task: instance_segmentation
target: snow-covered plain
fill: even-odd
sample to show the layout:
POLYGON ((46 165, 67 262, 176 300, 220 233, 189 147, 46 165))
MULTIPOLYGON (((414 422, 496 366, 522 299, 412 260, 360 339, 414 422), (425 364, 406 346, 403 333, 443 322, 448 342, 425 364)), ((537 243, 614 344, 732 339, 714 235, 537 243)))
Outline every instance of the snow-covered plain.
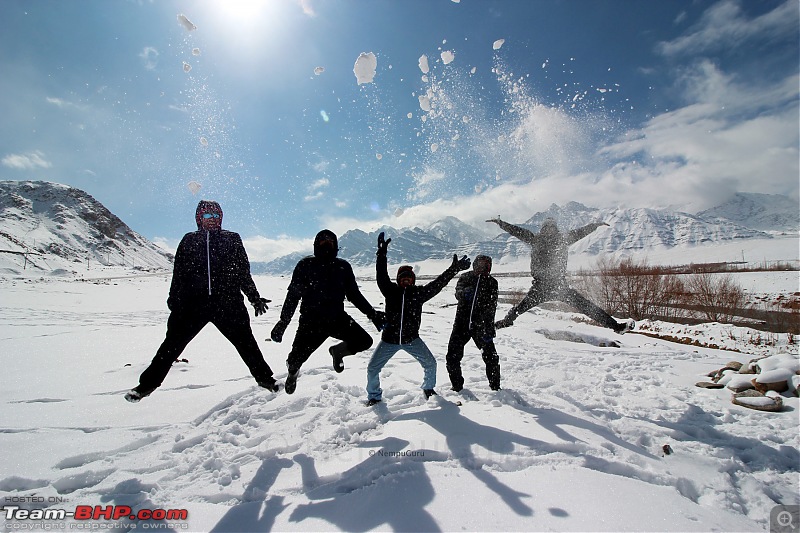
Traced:
MULTIPOLYGON (((86 272, 86 278, 106 275, 110 278, 83 282, 70 277, 0 277, 0 355, 3 367, 0 421, 0 503, 25 509, 74 509, 78 506, 128 506, 132 509, 187 509, 188 519, 160 523, 186 531, 367 531, 766 531, 775 505, 800 505, 800 439, 797 397, 784 394, 784 412, 766 413, 732 405, 730 391, 701 389, 694 384, 732 360, 746 362, 757 356, 799 350, 779 334, 775 346, 748 346, 746 330, 718 325, 691 328, 700 341, 725 335, 743 353, 676 344, 635 333, 620 336, 585 322, 578 314, 534 309, 498 335, 503 391, 490 392, 478 350, 469 343, 463 365, 467 385, 461 395, 450 391, 444 360, 454 311, 454 281, 426 306, 421 334, 439 360, 437 396, 426 401, 419 387, 423 373, 417 362, 401 351, 381 373, 385 402, 374 408, 364 407, 368 352, 347 358, 343 374, 333 372, 326 344, 304 365, 295 395, 274 394, 257 387, 231 345, 210 325, 191 343, 160 389, 136 405, 123 399, 164 338, 169 275, 116 278, 114 270, 86 272)), ((289 277, 255 277, 261 295, 273 300, 269 312, 251 322, 266 358, 281 383, 286 377, 285 359, 297 326, 296 316, 282 344, 265 341, 279 314, 289 277)), ((12 520, 5 513, 0 530, 62 528, 143 529, 158 523, 142 521, 12 520)), ((795 277, 762 276, 767 292, 798 290, 795 277)), ((375 306, 383 304, 374 281, 361 280, 362 291, 375 306)), ((378 339, 373 327, 356 309, 350 313, 378 339)))

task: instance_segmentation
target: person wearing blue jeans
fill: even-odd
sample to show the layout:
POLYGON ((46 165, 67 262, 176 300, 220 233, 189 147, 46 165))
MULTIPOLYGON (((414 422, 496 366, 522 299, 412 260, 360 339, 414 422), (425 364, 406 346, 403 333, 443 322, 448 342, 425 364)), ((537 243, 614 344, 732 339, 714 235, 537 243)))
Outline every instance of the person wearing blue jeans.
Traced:
POLYGON ((465 256, 460 259, 454 254, 452 265, 430 283, 417 287, 413 268, 407 264, 398 268, 395 283, 389 278, 387 266, 387 252, 391 238, 385 241, 383 231, 378 235, 378 245, 376 265, 376 277, 378 286, 385 299, 385 325, 381 339, 370 360, 367 370, 367 405, 372 406, 382 401, 382 390, 380 386, 380 372, 386 364, 400 349, 412 355, 424 368, 424 377, 422 387, 426 398, 436 394, 434 390, 436 382, 436 361, 433 355, 419 335, 423 304, 440 292, 459 271, 469 269, 471 261, 465 256))

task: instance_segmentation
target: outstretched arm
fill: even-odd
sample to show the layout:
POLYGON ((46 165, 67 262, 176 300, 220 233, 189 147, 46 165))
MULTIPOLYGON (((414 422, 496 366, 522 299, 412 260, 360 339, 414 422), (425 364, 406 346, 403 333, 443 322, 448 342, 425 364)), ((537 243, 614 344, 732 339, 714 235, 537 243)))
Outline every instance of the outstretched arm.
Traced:
POLYGON ((525 228, 505 222, 497 218, 488 220, 486 222, 493 222, 497 224, 505 231, 511 235, 531 245, 537 239, 537 234, 525 228))
POLYGON ((608 224, 603 222, 599 222, 597 223, 592 223, 580 228, 572 230, 568 232, 566 242, 570 245, 578 241, 587 236, 593 232, 597 229, 602 226, 608 226, 608 224))
POLYGON ((460 260, 454 253, 452 265, 431 282, 421 287, 422 300, 426 301, 430 299, 440 292, 452 279, 460 270, 467 270, 470 266, 471 262, 467 256, 463 256, 460 260))

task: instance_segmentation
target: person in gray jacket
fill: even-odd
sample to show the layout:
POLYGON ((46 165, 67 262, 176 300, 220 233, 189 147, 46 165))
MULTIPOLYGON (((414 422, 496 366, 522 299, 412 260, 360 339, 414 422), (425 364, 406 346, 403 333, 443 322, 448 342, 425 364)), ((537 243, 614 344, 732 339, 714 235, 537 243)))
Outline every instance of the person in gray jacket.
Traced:
POLYGON ((530 269, 532 278, 532 286, 524 299, 510 309, 504 318, 495 323, 496 329, 511 326, 516 318, 530 309, 546 301, 561 301, 573 307, 605 327, 609 328, 620 334, 630 331, 635 325, 634 321, 619 322, 595 304, 590 301, 568 285, 567 276, 567 262, 569 246, 590 234, 600 227, 608 224, 600 222, 590 224, 564 233, 560 232, 554 219, 547 218, 537 234, 525 228, 502 221, 499 217, 486 221, 498 224, 503 230, 531 246, 531 258, 530 269))

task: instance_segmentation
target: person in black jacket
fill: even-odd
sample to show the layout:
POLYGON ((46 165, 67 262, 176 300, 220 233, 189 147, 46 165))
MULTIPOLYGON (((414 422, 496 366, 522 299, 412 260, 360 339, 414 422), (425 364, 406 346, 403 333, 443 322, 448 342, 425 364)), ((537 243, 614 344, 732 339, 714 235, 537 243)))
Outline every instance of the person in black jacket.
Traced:
POLYGON ((250 264, 240 236, 236 233, 222 229, 223 210, 216 201, 201 200, 196 210, 197 231, 185 234, 176 251, 172 278, 167 305, 171 312, 168 319, 166 337, 149 366, 140 376, 139 384, 125 395, 129 402, 137 402, 150 394, 161 385, 172 365, 193 338, 210 322, 232 343, 259 385, 273 392, 279 391, 271 369, 265 361, 252 332, 242 293, 248 298, 258 316, 266 312, 269 300, 261 298, 250 273, 250 264))
POLYGON ((461 275, 456 286, 455 295, 458 302, 455 318, 446 356, 446 364, 453 390, 457 392, 463 390, 464 380, 461 370, 461 362, 463 358, 465 345, 471 337, 480 351, 486 366, 486 374, 491 390, 500 390, 500 371, 499 358, 494 345, 495 329, 495 315, 498 297, 498 284, 496 279, 490 275, 493 260, 487 255, 478 255, 473 262, 473 270, 461 275))
POLYGON ((535 233, 525 228, 505 222, 497 218, 486 221, 498 224, 502 229, 531 246, 531 256, 530 269, 533 279, 531 288, 523 300, 511 308, 504 318, 496 322, 496 328, 510 327, 518 316, 537 305, 547 301, 560 301, 568 304, 605 327, 609 328, 620 334, 630 331, 636 324, 631 320, 621 323, 569 286, 567 279, 568 247, 607 223, 593 223, 561 234, 554 219, 549 218, 543 223, 539 233, 535 233))
POLYGON ((333 368, 338 374, 344 370, 343 357, 368 349, 373 341, 369 334, 344 311, 344 301, 345 297, 371 320, 379 331, 383 326, 385 313, 375 310, 358 289, 351 265, 345 260, 338 258, 338 239, 332 231, 325 229, 317 234, 314 241, 314 255, 301 259, 295 267, 279 320, 271 331, 271 339, 280 343, 299 302, 300 306, 299 324, 292 347, 287 359, 288 376, 285 383, 285 390, 289 395, 295 391, 298 374, 301 367, 315 350, 330 336, 343 341, 328 349, 333 359, 333 368))
POLYGON ((378 287, 385 298, 386 312, 386 325, 383 331, 381 340, 373 353, 367 368, 367 406, 378 404, 382 399, 382 390, 380 386, 380 372, 389 360, 401 349, 413 356, 424 368, 424 376, 422 386, 426 399, 435 394, 435 389, 437 361, 419 335, 423 304, 439 293, 460 270, 466 270, 470 265, 470 260, 465 256, 460 260, 454 254, 451 266, 430 283, 420 286, 415 285, 415 275, 411 266, 405 265, 398 268, 395 283, 390 280, 387 268, 387 250, 392 238, 385 240, 383 231, 378 235, 378 245, 376 265, 376 274, 378 287))

